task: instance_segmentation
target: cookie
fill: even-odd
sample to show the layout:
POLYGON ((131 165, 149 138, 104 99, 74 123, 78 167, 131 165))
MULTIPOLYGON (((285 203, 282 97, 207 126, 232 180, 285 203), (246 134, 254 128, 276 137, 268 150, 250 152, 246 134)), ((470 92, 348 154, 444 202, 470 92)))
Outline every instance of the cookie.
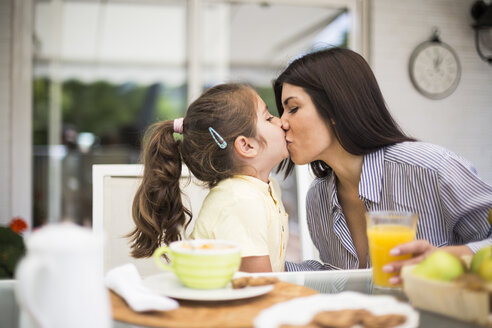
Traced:
POLYGON ((248 284, 250 286, 260 286, 274 284, 277 282, 278 282, 278 278, 274 277, 253 277, 255 278, 250 278, 248 284))
POLYGON ((251 277, 247 276, 249 277, 242 277, 234 279, 231 282, 233 289, 237 289, 242 288, 249 286, 260 286, 274 284, 279 281, 278 278, 274 277, 251 277))
POLYGON ((385 314, 387 315, 382 315, 374 316, 376 315, 365 317, 363 320, 364 327, 369 328, 390 328, 398 326, 406 322, 406 316, 397 314, 385 314))
POLYGON ((278 327, 280 328, 319 328, 319 326, 315 324, 311 323, 307 323, 307 324, 296 325, 292 324, 283 324, 278 327))
POLYGON ((312 322, 316 324, 321 327, 343 328, 347 327, 351 327, 359 322, 359 319, 354 316, 354 310, 340 310, 338 311, 323 311, 318 313, 313 317, 312 322))
POLYGON ((233 290, 234 289, 236 289, 243 288, 247 286, 250 279, 250 277, 242 277, 234 279, 231 282, 233 290))

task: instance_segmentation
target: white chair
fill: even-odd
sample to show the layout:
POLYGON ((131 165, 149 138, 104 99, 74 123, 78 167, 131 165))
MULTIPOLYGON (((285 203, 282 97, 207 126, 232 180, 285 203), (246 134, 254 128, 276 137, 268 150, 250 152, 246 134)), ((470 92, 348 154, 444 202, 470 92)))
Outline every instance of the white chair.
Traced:
MULTIPOLYGON (((122 165, 93 165, 93 232, 103 235, 104 241, 103 267, 105 273, 110 269, 119 265, 131 262, 135 264, 143 277, 160 272, 151 258, 136 259, 131 256, 129 238, 124 237, 135 227, 132 217, 132 205, 135 194, 140 183, 143 171, 143 165, 134 164, 122 165)), ((183 166, 181 187, 187 199, 183 198, 183 202, 187 208, 191 209, 194 217, 198 215, 202 203, 209 190, 200 184, 193 176, 188 185, 189 170, 183 166)), ((186 234, 192 233, 193 221, 187 229, 186 234)))
POLYGON ((319 253, 317 249, 314 245, 310 236, 307 224, 306 211, 306 200, 307 192, 314 178, 314 176, 308 165, 295 165, 296 174, 297 194, 297 199, 300 241, 301 241, 302 260, 319 260, 319 253))
POLYGON ((4 280, 0 280, 0 317, 2 322, 0 326, 6 328, 15 328, 19 327, 19 307, 16 301, 15 296, 15 289, 17 284, 17 280, 11 279, 6 279, 4 280))

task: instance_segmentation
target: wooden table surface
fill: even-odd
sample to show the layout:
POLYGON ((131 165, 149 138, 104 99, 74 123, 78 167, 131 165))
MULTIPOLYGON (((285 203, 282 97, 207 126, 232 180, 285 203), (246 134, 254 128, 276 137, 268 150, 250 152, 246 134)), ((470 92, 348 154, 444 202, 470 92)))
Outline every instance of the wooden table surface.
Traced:
POLYGON ((282 281, 276 283, 273 290, 266 294, 260 296, 247 299, 228 301, 215 302, 179 301, 180 307, 171 311, 156 311, 141 313, 135 312, 128 306, 124 300, 114 293, 110 292, 114 320, 140 325, 152 327, 183 328, 210 328, 214 327, 221 328, 240 328, 253 327, 253 320, 261 311, 277 303, 287 301, 297 297, 310 296, 319 292, 304 286, 282 281))

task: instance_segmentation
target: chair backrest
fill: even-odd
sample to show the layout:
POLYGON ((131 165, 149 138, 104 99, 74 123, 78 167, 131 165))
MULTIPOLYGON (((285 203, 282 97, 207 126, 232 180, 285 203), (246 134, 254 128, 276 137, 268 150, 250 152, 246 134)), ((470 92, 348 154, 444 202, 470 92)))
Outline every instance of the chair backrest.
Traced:
POLYGON ((11 279, 0 279, 0 317, 2 322, 1 327, 8 328, 15 328, 19 327, 19 317, 20 311, 15 296, 15 290, 17 287, 17 280, 11 279))
MULTIPOLYGON (((119 265, 131 262, 136 265, 142 277, 160 272, 151 258, 141 259, 135 259, 130 254, 129 238, 124 237, 135 227, 132 217, 132 203, 143 174, 143 165, 133 164, 116 165, 93 165, 93 231, 103 235, 104 241, 104 272, 119 265)), ((192 182, 188 183, 190 174, 187 168, 183 167, 181 182, 181 189, 186 197, 182 197, 186 207, 192 210, 193 216, 197 216, 208 189, 200 184, 195 178, 191 177, 192 182)), ((186 234, 191 233, 194 224, 193 220, 187 229, 186 234)))
POLYGON ((305 165, 295 165, 296 174, 298 215, 299 225, 300 243, 301 241, 302 260, 319 260, 319 253, 312 241, 307 224, 306 209, 306 199, 307 193, 311 184, 315 177, 307 164, 305 165))

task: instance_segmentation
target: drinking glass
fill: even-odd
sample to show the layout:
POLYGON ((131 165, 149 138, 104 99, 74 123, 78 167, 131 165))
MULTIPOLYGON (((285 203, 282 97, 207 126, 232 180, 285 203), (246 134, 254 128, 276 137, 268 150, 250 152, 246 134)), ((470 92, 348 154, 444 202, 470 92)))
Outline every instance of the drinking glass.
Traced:
POLYGON ((390 255, 390 250, 400 244, 412 241, 415 237, 418 218, 418 214, 407 212, 381 211, 366 212, 367 228, 367 232, 371 262, 373 273, 373 283, 374 287, 385 288, 389 288, 402 287, 397 285, 391 285, 388 280, 395 274, 383 272, 381 268, 390 262, 405 260, 411 258, 411 254, 398 256, 390 255))

